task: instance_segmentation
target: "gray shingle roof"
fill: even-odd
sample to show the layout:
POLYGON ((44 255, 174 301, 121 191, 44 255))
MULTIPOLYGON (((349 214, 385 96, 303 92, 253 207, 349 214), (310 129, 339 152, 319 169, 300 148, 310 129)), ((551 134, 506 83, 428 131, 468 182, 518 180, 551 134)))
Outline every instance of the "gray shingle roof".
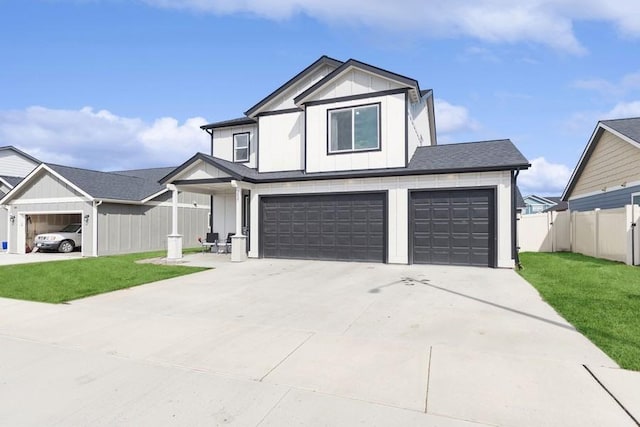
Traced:
POLYGON ((10 176, 0 176, 0 178, 7 182, 7 183, 13 187, 14 187, 20 183, 24 178, 20 177, 10 176))
POLYGON ((198 160, 211 164, 226 172, 235 179, 258 183, 263 182, 273 182, 361 177, 374 177, 467 172, 524 169, 530 166, 527 160, 517 149, 510 140, 491 141, 418 147, 407 168, 393 168, 307 173, 299 170, 295 171, 271 172, 261 173, 242 164, 232 162, 201 153, 197 154, 161 180, 161 182, 168 182, 183 170, 198 160))
POLYGON ((611 120, 605 120, 601 121, 601 123, 626 136, 630 138, 639 143, 640 143, 640 117, 635 118, 631 118, 611 120))
POLYGON ((520 190, 518 186, 516 184, 516 208, 521 209, 522 209, 526 208, 526 204, 524 201, 524 199, 520 190))
POLYGON ((165 186, 159 183, 158 180, 176 168, 170 167, 111 172, 103 172, 51 164, 46 164, 50 168, 93 197, 98 198, 128 201, 140 201, 163 190, 165 186))

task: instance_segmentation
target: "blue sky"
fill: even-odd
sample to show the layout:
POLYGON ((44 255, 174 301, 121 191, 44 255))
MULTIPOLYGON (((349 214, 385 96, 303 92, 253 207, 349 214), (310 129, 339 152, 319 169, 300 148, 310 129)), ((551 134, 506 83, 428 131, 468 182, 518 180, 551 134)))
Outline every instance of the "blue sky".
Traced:
POLYGON ((178 165, 197 151, 209 151, 207 135, 198 128, 202 123, 235 118, 324 53, 339 60, 353 58, 415 78, 423 88, 433 88, 436 99, 436 124, 440 144, 509 137, 535 166, 521 178, 523 193, 559 194, 599 119, 640 116, 640 6, 627 1, 565 0, 530 0, 525 7, 509 0, 448 1, 400 0, 393 2, 318 0, 80 0, 20 1, 0 0, 0 145, 14 145, 45 161, 103 170, 178 165))

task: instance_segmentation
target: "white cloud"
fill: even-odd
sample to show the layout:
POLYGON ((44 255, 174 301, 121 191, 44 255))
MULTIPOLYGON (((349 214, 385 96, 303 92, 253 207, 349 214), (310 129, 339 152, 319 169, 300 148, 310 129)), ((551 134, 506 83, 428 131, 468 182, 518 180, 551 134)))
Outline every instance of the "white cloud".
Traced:
POLYGON ((614 108, 609 111, 603 115, 603 119, 613 119, 635 117, 640 117, 640 101, 633 101, 631 102, 621 102, 615 105, 614 108))
POLYGON ((478 122, 470 117, 469 113, 466 107, 452 104, 442 99, 435 99, 434 107, 436 120, 436 129, 439 135, 444 134, 470 130, 473 131, 478 130, 479 126, 478 122))
POLYGON ((427 36, 469 36, 483 41, 500 43, 533 42, 549 46, 556 49, 577 54, 584 53, 585 49, 577 39, 573 29, 574 23, 582 21, 602 21, 612 23, 623 36, 640 37, 640 20, 636 19, 640 11, 640 3, 627 0, 530 0, 523 2, 508 0, 451 0, 444 2, 436 0, 406 0, 386 1, 352 0, 346 2, 342 0, 139 0, 148 4, 165 8, 187 9, 217 14, 247 13, 274 20, 285 20, 297 14, 304 14, 326 22, 336 22, 419 34, 427 36))
POLYGON ((548 195, 560 195, 564 189, 570 177, 572 170, 564 164, 554 163, 549 162, 543 157, 538 157, 531 161, 531 168, 521 172, 518 178, 518 185, 523 195, 531 194, 548 195))
POLYGON ((621 77, 619 81, 614 82, 604 79, 597 78, 593 79, 586 79, 578 80, 573 83, 573 86, 577 88, 595 91, 603 95, 608 96, 619 97, 640 89, 640 71, 627 74, 621 77))
POLYGON ((149 123, 137 118, 120 117, 106 110, 95 111, 90 107, 85 107, 78 110, 51 109, 39 106, 33 106, 24 110, 0 111, 0 144, 5 145, 13 145, 46 162, 103 170, 111 170, 161 166, 173 166, 181 164, 197 151, 209 151, 207 135, 198 127, 206 122, 204 118, 198 117, 188 119, 182 124, 173 118, 161 118, 149 123))

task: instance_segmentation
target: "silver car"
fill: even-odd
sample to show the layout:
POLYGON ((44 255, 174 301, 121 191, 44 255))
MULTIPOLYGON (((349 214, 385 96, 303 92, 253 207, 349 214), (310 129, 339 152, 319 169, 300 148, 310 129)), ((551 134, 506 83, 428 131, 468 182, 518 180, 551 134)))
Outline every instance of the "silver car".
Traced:
POLYGON ((75 249, 81 247, 82 237, 82 224, 78 223, 74 223, 66 226, 59 232, 46 233, 37 235, 34 240, 35 247, 42 251, 57 251, 65 253, 73 252, 75 249))

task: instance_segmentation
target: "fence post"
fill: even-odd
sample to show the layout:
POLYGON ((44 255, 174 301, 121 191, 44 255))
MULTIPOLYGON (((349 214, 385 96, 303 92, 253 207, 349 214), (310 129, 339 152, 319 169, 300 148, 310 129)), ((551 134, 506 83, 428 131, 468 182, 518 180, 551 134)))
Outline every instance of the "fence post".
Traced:
POLYGON ((570 210, 569 217, 569 222, 570 220, 569 226, 570 240, 569 244, 570 248, 569 247, 570 252, 575 253, 575 224, 576 222, 575 217, 576 213, 575 211, 571 212, 570 210))
POLYGON ((597 258, 599 258, 599 221, 600 208, 598 208, 594 209, 594 211, 595 216, 594 221, 594 250, 595 254, 593 256, 597 258))
POLYGON ((625 232, 627 239, 625 262, 628 265, 633 265, 635 256, 634 249, 635 244, 634 239, 635 228, 633 214, 633 205, 625 205, 625 232))

